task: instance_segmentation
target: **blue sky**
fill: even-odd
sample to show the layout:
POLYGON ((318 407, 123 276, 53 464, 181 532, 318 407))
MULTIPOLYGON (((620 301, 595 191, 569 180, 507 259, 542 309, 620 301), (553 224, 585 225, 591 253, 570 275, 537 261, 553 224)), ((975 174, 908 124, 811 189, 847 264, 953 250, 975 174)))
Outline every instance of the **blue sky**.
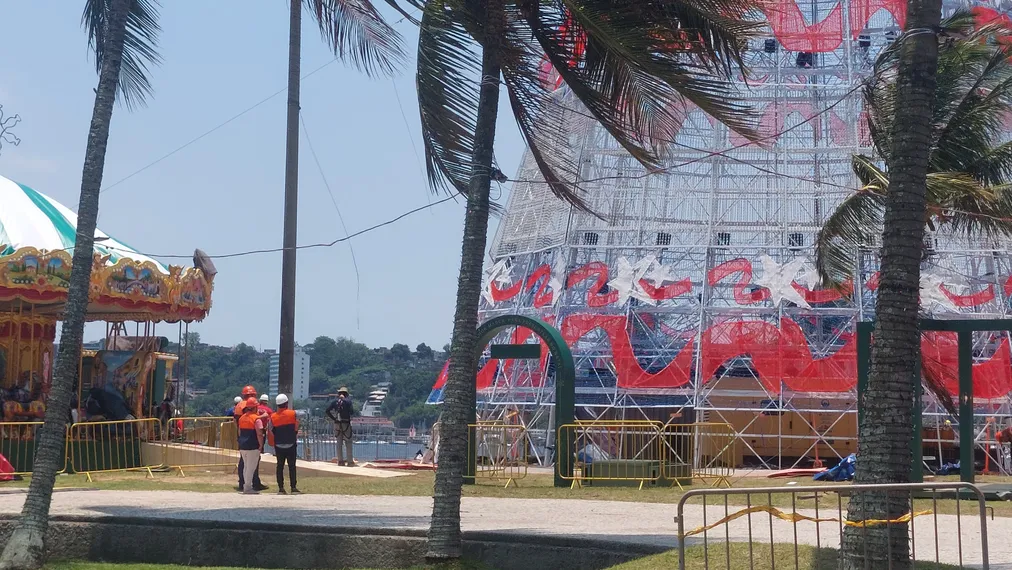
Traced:
MULTIPOLYGON (((276 247, 281 245, 285 138, 285 98, 284 93, 102 195, 99 227, 145 254, 188 254, 197 246, 212 254, 276 247)), ((132 112, 119 105, 114 114, 103 185, 111 185, 286 86, 288 13, 286 0, 174 0, 162 2, 162 64, 150 73, 156 92, 146 107, 132 112)), ((356 302, 355 277, 348 246, 299 252, 296 340, 305 343, 320 335, 352 337, 373 346, 424 342, 438 349, 450 339, 464 205, 448 202, 352 240, 361 276, 361 302, 356 302)), ((19 147, 6 146, 0 158, 0 173, 51 196, 76 211, 84 152, 97 78, 80 20, 83 0, 75 2, 14 2, 4 7, 3 56, 0 60, 0 105, 24 119, 15 132, 23 141, 19 147)), ((351 233, 435 200, 425 182, 414 82, 414 53, 403 74, 395 79, 369 79, 339 61, 326 67, 302 83, 302 111, 324 173, 351 233)), ((280 296, 280 253, 219 260, 213 308, 207 321, 190 326, 207 342, 226 345, 242 342, 269 349, 277 346, 280 296)), ((301 138, 299 243, 329 241, 345 235, 303 134, 301 138)), ((513 176, 524 147, 506 104, 502 104, 496 154, 505 173, 513 176)), ((304 14, 302 72, 306 74, 333 59, 308 14, 304 14)), ((418 39, 410 23, 397 24, 409 53, 418 39)), ((157 332, 175 338, 177 327, 163 324, 157 332)), ((102 326, 89 324, 87 338, 101 337, 102 326)))

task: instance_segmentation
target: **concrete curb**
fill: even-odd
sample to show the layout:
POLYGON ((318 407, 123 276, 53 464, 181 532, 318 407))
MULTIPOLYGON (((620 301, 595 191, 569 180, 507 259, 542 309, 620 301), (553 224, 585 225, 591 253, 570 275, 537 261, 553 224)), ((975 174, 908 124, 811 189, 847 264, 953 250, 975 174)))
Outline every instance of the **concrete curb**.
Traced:
MULTIPOLYGON (((96 561, 214 566, 256 566, 264 568, 402 568, 416 566, 424 560, 426 531, 415 529, 393 529, 358 527, 327 527, 291 524, 246 523, 140 517, 57 515, 52 517, 47 539, 50 559, 82 559, 96 561)), ((533 567, 563 570, 600 569, 641 557, 662 552, 665 548, 607 540, 510 532, 475 531, 464 533, 464 551, 467 558, 479 560, 501 570, 529 570, 533 567)), ((0 514, 0 544, 5 544, 13 529, 17 517, 0 514)))

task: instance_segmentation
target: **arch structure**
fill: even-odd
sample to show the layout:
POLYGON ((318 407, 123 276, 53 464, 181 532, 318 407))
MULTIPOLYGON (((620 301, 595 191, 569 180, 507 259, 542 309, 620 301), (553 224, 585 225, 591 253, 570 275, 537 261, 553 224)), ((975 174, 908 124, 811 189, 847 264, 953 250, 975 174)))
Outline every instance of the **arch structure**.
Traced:
MULTIPOLYGON (((542 321, 523 315, 509 314, 491 318, 479 326, 477 333, 478 339, 475 345, 478 351, 477 358, 480 359, 489 343, 502 333, 510 329, 525 330, 537 337, 542 348, 539 363, 550 355, 552 360, 550 364, 555 370, 554 395, 554 421, 551 428, 555 434, 560 434, 560 426, 573 423, 575 416, 575 363, 571 350, 558 330, 542 321), (549 354, 543 354, 546 346, 549 354)), ((555 447, 556 451, 555 487, 568 487, 573 471, 573 462, 572 443, 564 433, 556 441, 555 447)), ((474 462, 468 461, 465 479, 473 480, 475 472, 474 462)), ((475 450, 474 431, 469 431, 469 447, 475 450)), ((474 412, 477 408, 477 393, 475 393, 475 405, 471 408, 474 412)), ((468 422, 473 424, 477 419, 477 413, 468 422)))

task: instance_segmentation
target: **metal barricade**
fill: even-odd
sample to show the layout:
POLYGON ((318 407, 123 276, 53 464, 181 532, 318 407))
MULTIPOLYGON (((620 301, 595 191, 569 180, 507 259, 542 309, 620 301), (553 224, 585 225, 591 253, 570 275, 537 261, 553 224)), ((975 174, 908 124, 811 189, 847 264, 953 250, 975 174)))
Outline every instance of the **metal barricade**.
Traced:
POLYGON ((300 427, 298 435, 298 451, 300 460, 321 461, 329 461, 337 457, 337 443, 334 424, 326 419, 310 417, 300 420, 300 427))
POLYGON ((678 548, 679 570, 685 570, 687 557, 692 560, 694 567, 738 569, 775 568, 837 568, 846 528, 852 528, 850 540, 861 544, 860 560, 849 562, 863 568, 891 568, 894 557, 965 567, 990 568, 985 498, 980 489, 969 483, 948 483, 914 483, 871 485, 836 485, 690 490, 683 495, 677 505, 678 548), (896 515, 887 520, 848 520, 846 510, 850 495, 860 492, 878 493, 895 508, 896 515), (886 548, 885 560, 876 558, 868 545, 876 539, 886 548), (868 530, 885 527, 885 533, 868 530), (689 505, 696 498, 701 503, 689 505))
POLYGON ((235 436, 235 420, 230 417, 183 417, 169 420, 163 432, 165 436, 159 443, 162 450, 162 465, 178 470, 180 476, 185 476, 184 469, 218 468, 227 467, 236 468, 239 458, 235 436))
POLYGON ((559 441, 571 440, 575 454, 575 463, 572 477, 573 487, 585 484, 602 486, 638 483, 641 490, 647 483, 656 484, 664 478, 664 456, 662 442, 662 423, 645 420, 602 420, 587 422, 578 422, 561 426, 558 435, 559 441))
POLYGON ((528 444, 525 426, 492 422, 480 422, 468 426, 469 430, 467 460, 475 465, 475 479, 486 479, 498 481, 506 480, 504 488, 508 488, 512 484, 516 486, 518 480, 525 478, 528 472, 528 444))
POLYGON ((684 491, 683 483, 690 483, 695 478, 710 482, 711 487, 731 487, 729 479, 738 460, 736 454, 736 446, 737 436, 732 425, 725 423, 693 423, 689 424, 665 424, 662 428, 663 476, 684 491))
MULTIPOLYGON (((0 422, 0 454, 6 458, 15 471, 9 475, 21 476, 32 474, 36 450, 37 431, 42 428, 43 422, 0 422)), ((64 467, 57 473, 64 473, 66 469, 66 445, 65 443, 64 456, 64 467)))
POLYGON ((71 467, 75 473, 85 474, 90 482, 94 473, 125 471, 144 471, 152 477, 151 469, 162 466, 163 458, 158 439, 162 426, 157 418, 77 423, 71 425, 68 441, 68 454, 71 467))

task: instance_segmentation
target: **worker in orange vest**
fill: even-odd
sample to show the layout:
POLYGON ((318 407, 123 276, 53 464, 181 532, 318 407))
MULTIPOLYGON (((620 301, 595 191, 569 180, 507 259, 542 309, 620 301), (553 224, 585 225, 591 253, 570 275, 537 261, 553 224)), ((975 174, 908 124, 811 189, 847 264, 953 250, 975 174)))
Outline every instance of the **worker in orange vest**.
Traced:
MULTIPOLYGON (((248 385, 243 388, 241 401, 237 403, 233 412, 237 423, 243 415, 249 398, 252 398, 256 403, 257 399, 257 391, 252 385, 248 385)), ((241 453, 238 468, 239 491, 243 491, 245 487, 244 460, 241 453)), ((267 486, 262 484, 258 467, 254 472, 253 486, 258 491, 268 490, 267 486)), ((259 418, 265 427, 270 417, 258 413, 259 418)), ((259 403, 256 407, 259 413, 259 403)))
POLYGON ((256 398, 250 397, 246 401, 243 413, 238 422, 238 441, 245 485, 241 491, 245 494, 255 494, 259 492, 254 483, 254 477, 260 462, 260 457, 263 450, 264 440, 263 434, 264 424, 257 411, 258 403, 256 398))
POLYGON ((297 485, 296 461, 297 457, 297 436, 299 424, 295 411, 290 409, 288 397, 284 394, 279 394, 276 398, 277 412, 272 414, 268 435, 269 444, 274 448, 276 463, 276 475, 278 487, 278 494, 285 495, 284 478, 284 466, 287 461, 292 494, 300 494, 297 485))
POLYGON ((244 412, 246 401, 249 397, 257 398, 257 391, 253 386, 247 385, 242 390, 240 400, 236 402, 234 409, 233 414, 237 422, 244 412))

